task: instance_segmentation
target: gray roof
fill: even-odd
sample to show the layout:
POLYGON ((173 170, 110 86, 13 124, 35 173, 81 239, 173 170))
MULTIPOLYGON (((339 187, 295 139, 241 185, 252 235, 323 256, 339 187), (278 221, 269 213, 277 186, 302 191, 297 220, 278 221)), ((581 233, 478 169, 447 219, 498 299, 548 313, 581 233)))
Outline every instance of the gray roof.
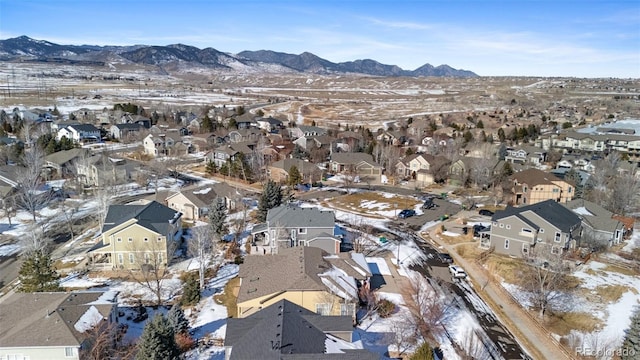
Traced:
POLYGON ((333 153, 331 156, 331 161, 341 164, 357 164, 363 161, 374 165, 381 166, 373 161, 373 156, 367 153, 358 152, 354 153, 333 153))
POLYGON ((110 293, 111 300, 100 298, 105 292, 76 292, 70 293, 56 292, 54 293, 13 293, 5 299, 0 307, 0 322, 6 326, 0 326, 0 347, 60 346, 78 347, 87 335, 76 330, 75 325, 93 305, 103 317, 107 318, 115 303, 115 297, 118 293, 110 293))
POLYGON ((303 208, 290 205, 283 205, 269 210, 267 214, 267 223, 271 226, 282 226, 286 228, 293 227, 329 227, 333 228, 335 224, 335 216, 333 211, 323 211, 316 208, 303 208))
POLYGON ((113 228, 130 219, 136 219, 138 224, 150 230, 163 235, 167 235, 172 225, 182 214, 170 208, 155 201, 151 201, 148 205, 111 205, 109 207, 102 231, 105 232, 113 228))
POLYGON ((240 267, 239 277, 245 279, 241 284, 237 301, 242 302, 282 291, 293 290, 301 290, 322 291, 327 289, 318 275, 331 267, 323 257, 323 250, 315 247, 297 247, 280 250, 279 254, 267 256, 248 256, 240 267))
POLYGON ((534 204, 517 208, 508 206, 505 210, 496 212, 492 217, 492 221, 496 221, 511 216, 516 216, 536 228, 538 230, 539 226, 531 221, 526 215, 527 212, 533 212, 553 225, 564 232, 570 232, 575 226, 581 222, 580 218, 570 210, 553 200, 547 200, 534 204))
MULTIPOLYGON (((198 187, 193 189, 180 191, 181 194, 185 196, 188 200, 199 208, 208 208, 217 197, 233 199, 238 195, 236 190, 225 182, 210 184, 198 187)), ((166 198, 167 200, 178 194, 174 194, 166 198)))
POLYGON ((137 123, 122 123, 113 125, 115 127, 121 130, 140 130, 144 127, 141 124, 137 123))
POLYGON ((282 169, 288 173, 292 166, 296 166, 300 173, 304 175, 317 173, 321 171, 321 170, 315 163, 299 159, 291 158, 286 158, 275 162, 270 165, 276 168, 282 169))
POLYGON ((71 125, 67 125, 67 127, 75 129, 76 131, 89 132, 99 132, 99 128, 98 130, 94 125, 90 124, 73 124, 71 125))
POLYGON ((594 229, 613 233, 617 230, 622 230, 624 226, 621 221, 611 218, 614 214, 595 203, 582 199, 575 199, 564 204, 564 206, 576 213, 585 223, 594 229), (588 216, 587 212, 592 214, 588 216))
POLYGON ((325 354, 326 349, 325 344, 327 337, 326 333, 353 331, 352 316, 323 316, 312 312, 287 300, 282 300, 245 318, 228 319, 225 341, 224 345, 232 347, 230 359, 329 359, 333 360, 342 359, 379 359, 377 355, 369 357, 372 353, 362 350, 353 352, 361 357, 334 357, 334 355, 345 355, 343 354, 325 354), (315 354, 321 357, 308 357, 315 354), (276 348, 275 344, 280 344, 276 348))
POLYGON ((75 148, 73 149, 60 151, 50 154, 45 157, 45 161, 59 165, 62 165, 84 154, 88 154, 87 149, 79 148, 75 148))

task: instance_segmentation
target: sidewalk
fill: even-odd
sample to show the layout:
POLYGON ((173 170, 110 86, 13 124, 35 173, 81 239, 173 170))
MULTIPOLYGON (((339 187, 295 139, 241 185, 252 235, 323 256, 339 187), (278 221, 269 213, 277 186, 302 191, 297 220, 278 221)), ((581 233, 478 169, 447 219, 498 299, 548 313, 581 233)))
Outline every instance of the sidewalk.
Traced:
POLYGON ((451 245, 439 240, 439 236, 435 234, 435 227, 429 230, 429 238, 424 240, 430 241, 443 248, 454 257, 456 262, 464 268, 469 275, 479 287, 476 291, 492 309, 502 324, 506 326, 524 349, 535 359, 557 360, 562 359, 573 359, 567 354, 550 337, 549 333, 544 330, 538 323, 531 319, 524 309, 505 294, 500 284, 495 282, 485 269, 475 262, 467 260, 459 256, 455 250, 455 245, 451 245), (498 309, 494 308, 497 304, 498 309))

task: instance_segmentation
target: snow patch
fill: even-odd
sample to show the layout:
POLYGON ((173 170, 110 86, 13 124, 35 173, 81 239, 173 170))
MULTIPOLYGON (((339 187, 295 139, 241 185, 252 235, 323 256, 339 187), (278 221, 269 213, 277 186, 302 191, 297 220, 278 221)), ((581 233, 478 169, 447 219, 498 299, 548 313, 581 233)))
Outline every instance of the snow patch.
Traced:
POLYGON ((78 332, 83 333, 93 328, 96 324, 100 322, 103 318, 102 314, 98 311, 96 307, 92 305, 78 320, 74 325, 74 327, 78 332))
POLYGON ((206 194, 208 193, 213 189, 210 187, 207 188, 195 191, 193 191, 193 194, 197 195, 200 194, 206 194))

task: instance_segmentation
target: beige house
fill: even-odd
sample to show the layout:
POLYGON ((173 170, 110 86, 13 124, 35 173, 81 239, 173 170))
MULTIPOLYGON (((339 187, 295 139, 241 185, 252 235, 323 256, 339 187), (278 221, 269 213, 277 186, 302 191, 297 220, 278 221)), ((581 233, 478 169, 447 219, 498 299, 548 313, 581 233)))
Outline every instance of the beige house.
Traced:
POLYGON ((359 302, 358 291, 359 286, 368 286, 368 280, 371 275, 363 254, 344 254, 330 256, 320 248, 310 247, 297 247, 282 250, 276 255, 248 256, 239 268, 240 286, 237 301, 237 317, 244 318, 282 300, 287 300, 311 311, 323 315, 346 315, 355 316, 356 306, 359 302))
POLYGON ((0 307, 0 359, 31 360, 79 360, 81 356, 81 349, 88 347, 88 332, 97 326, 106 326, 117 321, 117 292, 86 292, 12 293, 7 296, 0 307))
POLYGON ((374 161, 372 155, 365 153, 335 153, 331 155, 331 159, 329 165, 332 172, 348 175, 352 175, 370 179, 379 179, 383 171, 383 167, 374 161))
POLYGON ((547 200, 553 200, 560 203, 565 203, 572 200, 575 194, 575 190, 573 185, 559 178, 552 174, 535 169, 528 169, 511 175, 511 180, 513 185, 511 190, 513 195, 511 201, 513 205, 522 205, 535 204, 547 200))
POLYGON ((235 189, 226 183, 221 183, 209 184, 193 189, 187 190, 183 190, 166 198, 165 202, 169 208, 173 209, 182 213, 184 220, 191 221, 196 220, 207 215, 210 207, 217 198, 224 198, 228 210, 234 210, 237 202, 241 196, 235 189))
POLYGON ((180 237, 182 214, 155 201, 142 205, 111 205, 106 216, 102 230, 101 241, 89 250, 91 264, 95 269, 112 270, 121 269, 138 270, 149 268, 164 267, 171 259, 176 248, 176 242, 180 237))
POLYGON ((270 179, 280 183, 288 181, 289 175, 289 171, 294 165, 298 170, 302 178, 302 183, 313 183, 322 179, 322 170, 314 163, 299 159, 287 158, 275 162, 268 167, 268 174, 270 179))

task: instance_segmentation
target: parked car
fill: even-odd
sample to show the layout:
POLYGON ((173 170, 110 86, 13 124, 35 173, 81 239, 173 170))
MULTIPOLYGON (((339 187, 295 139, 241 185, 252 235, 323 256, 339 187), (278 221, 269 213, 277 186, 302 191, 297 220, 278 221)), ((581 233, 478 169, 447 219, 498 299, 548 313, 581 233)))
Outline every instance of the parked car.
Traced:
POLYGON ((449 264, 453 263, 453 258, 447 253, 438 253, 438 255, 437 255, 441 262, 445 263, 449 263, 449 264))
POLYGON ((432 198, 426 200, 425 201, 422 207, 424 209, 433 209, 437 207, 438 207, 438 205, 434 203, 432 198))
POLYGON ((403 218, 408 218, 416 215, 416 214, 415 210, 409 209, 404 209, 398 214, 398 218, 405 219, 403 218))
POLYGON ((466 272, 460 266, 454 265, 450 265, 449 268, 451 274, 454 279, 465 279, 467 276, 466 272))
POLYGON ((491 211, 486 209, 482 209, 480 210, 479 211, 479 215, 488 216, 493 216, 494 214, 495 213, 491 211))
POLYGON ((474 237, 480 237, 480 232, 482 232, 490 229, 490 227, 489 226, 485 226, 480 224, 477 224, 473 226, 473 233, 474 237))

